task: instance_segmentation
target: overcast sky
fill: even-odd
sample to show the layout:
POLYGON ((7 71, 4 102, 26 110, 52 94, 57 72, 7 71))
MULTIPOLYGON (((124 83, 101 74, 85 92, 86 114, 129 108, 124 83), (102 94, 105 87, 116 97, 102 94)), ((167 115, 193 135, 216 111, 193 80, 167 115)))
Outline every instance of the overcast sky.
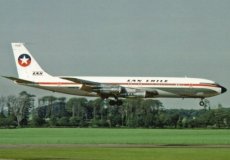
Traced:
MULTIPOLYGON (((95 76, 145 76, 196 77, 209 79, 218 82, 230 90, 230 0, 133 0, 24 0, 0 0, 0 75, 6 75, 17 76, 16 69, 10 44, 12 42, 25 42, 27 47, 43 68, 49 73, 54 75, 95 76)), ((16 94, 23 90, 39 96, 46 95, 62 96, 64 95, 16 85, 7 79, 0 78, 0 95, 16 94)), ((198 104, 199 100, 164 99, 160 99, 167 108, 171 107, 184 108, 200 108, 198 104)), ((213 107, 221 103, 226 107, 230 107, 230 92, 209 99, 213 107)))

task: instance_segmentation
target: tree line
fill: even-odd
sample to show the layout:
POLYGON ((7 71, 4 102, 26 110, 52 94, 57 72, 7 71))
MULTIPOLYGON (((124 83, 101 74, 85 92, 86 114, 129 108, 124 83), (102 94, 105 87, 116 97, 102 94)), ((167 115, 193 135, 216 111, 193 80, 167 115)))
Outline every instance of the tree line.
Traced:
POLYGON ((38 103, 35 107, 35 96, 24 91, 17 95, 1 96, 0 99, 0 128, 32 127, 107 127, 112 128, 116 127, 137 128, 230 128, 230 108, 224 108, 220 103, 216 109, 207 110, 203 109, 197 110, 175 109, 165 109, 161 101, 152 99, 142 99, 138 98, 132 99, 125 99, 122 106, 110 106, 107 102, 100 99, 89 100, 85 98, 74 97, 69 99, 63 97, 45 96, 37 99, 38 103))

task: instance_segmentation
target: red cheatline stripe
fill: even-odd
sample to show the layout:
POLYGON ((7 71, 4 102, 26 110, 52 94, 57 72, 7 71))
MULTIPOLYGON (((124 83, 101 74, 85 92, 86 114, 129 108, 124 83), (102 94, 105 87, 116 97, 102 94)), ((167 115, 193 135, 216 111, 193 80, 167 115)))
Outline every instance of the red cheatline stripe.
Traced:
MULTIPOLYGON (((160 86, 184 86, 199 87, 218 87, 217 85, 213 84, 186 84, 188 83, 183 84, 177 83, 179 84, 175 83, 120 83, 112 82, 110 83, 103 83, 101 84, 106 84, 111 85, 109 84, 116 85, 145 85, 160 86)), ((82 83, 66 82, 38 82, 38 84, 43 85, 79 85, 82 83)))

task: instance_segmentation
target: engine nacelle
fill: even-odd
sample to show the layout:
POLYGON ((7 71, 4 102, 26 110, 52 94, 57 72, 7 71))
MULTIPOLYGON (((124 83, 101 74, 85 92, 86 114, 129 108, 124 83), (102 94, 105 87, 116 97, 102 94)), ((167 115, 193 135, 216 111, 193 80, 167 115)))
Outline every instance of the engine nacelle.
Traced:
POLYGON ((118 86, 97 86, 99 87, 95 87, 93 90, 93 91, 103 94, 113 94, 117 95, 121 93, 122 91, 122 87, 118 86))
POLYGON ((145 98, 146 96, 146 92, 134 92, 132 93, 131 91, 130 93, 126 93, 126 97, 131 98, 137 97, 140 98, 145 98))
POLYGON ((136 98, 134 97, 141 98, 154 98, 154 95, 155 97, 158 93, 154 91, 155 92, 145 91, 139 91, 137 92, 129 92, 122 94, 123 97, 130 98, 136 98))

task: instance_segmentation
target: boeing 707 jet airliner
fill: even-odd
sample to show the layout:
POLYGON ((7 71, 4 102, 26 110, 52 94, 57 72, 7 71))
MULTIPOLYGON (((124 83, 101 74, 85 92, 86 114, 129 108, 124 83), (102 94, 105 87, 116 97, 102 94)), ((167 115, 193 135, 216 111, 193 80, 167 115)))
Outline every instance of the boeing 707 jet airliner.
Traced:
POLYGON ((167 98, 197 98, 201 99, 200 103, 201 107, 206 105, 204 100, 205 98, 215 96, 223 93, 227 91, 226 88, 210 80, 198 78, 190 78, 186 77, 182 78, 174 77, 106 77, 84 76, 53 76, 45 72, 40 66, 31 54, 24 45, 23 43, 12 43, 12 47, 13 51, 18 74, 18 77, 4 76, 4 77, 14 81, 16 83, 22 85, 43 89, 51 91, 81 96, 101 97, 102 99, 113 98, 109 102, 110 105, 122 105, 121 98, 158 98, 162 97, 167 98))

